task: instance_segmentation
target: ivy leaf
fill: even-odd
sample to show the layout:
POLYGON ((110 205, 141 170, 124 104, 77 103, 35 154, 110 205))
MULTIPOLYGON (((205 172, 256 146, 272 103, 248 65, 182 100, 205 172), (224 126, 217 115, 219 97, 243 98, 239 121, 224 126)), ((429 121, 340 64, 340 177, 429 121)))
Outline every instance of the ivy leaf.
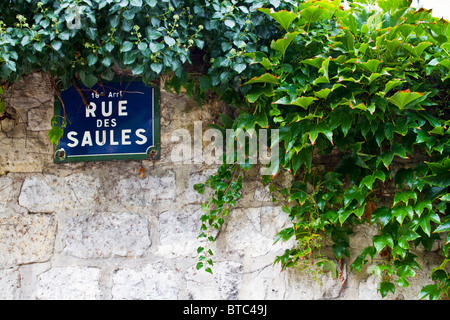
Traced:
POLYGON ((423 287, 419 294, 419 299, 421 299, 421 300, 427 297, 428 296, 430 300, 435 300, 439 299, 440 295, 441 295, 442 291, 436 284, 430 284, 432 285, 427 285, 423 287))
POLYGON ((300 32, 294 32, 290 33, 287 33, 284 38, 274 41, 274 39, 271 43, 271 48, 278 51, 282 53, 282 56, 284 56, 286 51, 288 47, 292 41, 299 33, 300 32))
POLYGON ((389 282, 381 282, 379 286, 378 290, 383 298, 387 296, 390 291, 393 294, 395 294, 395 286, 393 283, 389 282))
POLYGON ((389 246, 392 250, 394 247, 394 241, 391 235, 389 234, 386 234, 382 235, 378 235, 373 237, 373 244, 377 252, 378 253, 382 251, 386 246, 389 246))
POLYGON ((290 103, 290 104, 299 106, 303 108, 303 109, 307 109, 309 105, 311 105, 315 100, 319 100, 317 98, 313 97, 299 97, 294 101, 290 103))
POLYGON ((450 221, 447 222, 442 224, 437 227, 434 232, 437 233, 445 232, 449 232, 450 230, 450 221))
POLYGON ((407 43, 403 45, 403 49, 404 48, 413 54, 415 57, 420 58, 420 57, 425 49, 433 44, 430 42, 421 42, 420 44, 416 46, 412 46, 412 45, 407 43))
POLYGON ((234 26, 236 25, 236 22, 232 20, 228 19, 227 18, 224 22, 225 25, 231 29, 235 27, 234 26))
POLYGON ((159 63, 152 63, 151 66, 151 68, 155 73, 160 74, 163 68, 163 64, 159 63))
POLYGON ((97 55, 93 54, 91 54, 86 58, 88 65, 88 66, 92 66, 96 64, 98 60, 98 59, 97 55))
POLYGON ((410 191, 401 192, 397 192, 394 197, 393 205, 395 206, 399 201, 401 201, 408 205, 409 199, 413 199, 415 203, 417 200, 417 195, 414 191, 410 190, 410 191))
POLYGON ((387 225, 389 223, 393 216, 392 210, 389 209, 383 206, 374 210, 370 219, 371 220, 371 224, 376 224, 379 219, 383 227, 387 225))
POLYGON ((247 67, 248 66, 244 63, 237 63, 233 65, 233 69, 239 74, 243 72, 247 67))
POLYGON ((361 67, 362 66, 367 70, 373 73, 376 73, 378 69, 378 67, 381 63, 381 61, 379 60, 374 59, 370 60, 366 61, 368 62, 361 63, 361 67))
POLYGON ((122 45, 120 49, 120 52, 123 53, 131 51, 133 47, 134 46, 132 42, 128 41, 125 41, 122 45))
POLYGON ((81 81, 86 87, 91 88, 98 82, 98 78, 94 75, 91 73, 87 73, 86 71, 82 70, 79 73, 81 81))
POLYGON ((403 80, 392 80, 387 83, 386 83, 384 91, 382 91, 382 95, 385 96, 389 91, 395 87, 399 86, 400 85, 406 81, 403 80))
POLYGON ((411 92, 408 88, 407 90, 401 91, 396 92, 392 97, 388 98, 388 102, 389 101, 394 104, 401 110, 407 106, 410 103, 424 96, 424 93, 415 92, 411 92))
POLYGON ((243 84, 261 83, 268 83, 277 84, 279 83, 279 79, 278 77, 268 73, 266 73, 262 75, 263 76, 253 78, 243 84))
POLYGON ((164 40, 166 44, 170 47, 176 44, 176 43, 175 39, 169 36, 164 36, 164 40))
POLYGON ((62 138, 63 134, 63 129, 58 126, 52 126, 52 127, 49 131, 48 136, 51 143, 57 145, 60 139, 62 138))
POLYGON ((132 6, 141 7, 143 3, 142 0, 130 0, 130 5, 132 6))
POLYGON ((450 159, 448 159, 441 163, 426 162, 427 166, 430 168, 434 175, 430 175, 422 178, 422 180, 431 185, 444 188, 450 186, 450 159))
POLYGON ((54 50, 58 51, 60 50, 62 46, 62 42, 60 41, 53 41, 51 44, 54 50))
POLYGON ((282 10, 278 12, 274 12, 274 10, 273 9, 263 8, 258 9, 258 10, 268 15, 274 19, 287 31, 288 31, 289 27, 294 20, 298 17, 296 13, 284 10, 282 10))
POLYGON ((300 11, 300 17, 306 20, 307 24, 311 24, 311 23, 316 21, 320 19, 321 16, 326 10, 318 6, 308 6, 300 11))

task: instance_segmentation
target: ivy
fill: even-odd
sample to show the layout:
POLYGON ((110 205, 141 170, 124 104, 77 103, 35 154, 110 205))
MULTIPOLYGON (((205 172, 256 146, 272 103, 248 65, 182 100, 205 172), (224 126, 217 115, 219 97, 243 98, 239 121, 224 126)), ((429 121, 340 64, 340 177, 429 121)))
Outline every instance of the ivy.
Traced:
MULTIPOLYGON (((434 284, 425 286, 419 294, 420 298, 450 297, 448 266, 450 243, 448 210, 450 178, 449 143, 449 106, 450 30, 448 21, 433 18, 430 11, 411 9, 409 0, 354 0, 346 11, 339 0, 299 1, 287 0, 40 0, 13 0, 0 3, 0 79, 12 82, 19 80, 21 75, 36 71, 48 72, 57 91, 79 83, 87 87, 113 79, 117 72, 127 72, 150 84, 164 74, 170 74, 169 88, 179 93, 183 86, 188 95, 202 104, 209 90, 238 111, 235 120, 221 114, 222 124, 216 129, 257 132, 262 128, 279 130, 279 136, 270 141, 270 146, 279 145, 280 157, 273 165, 272 174, 263 176, 262 180, 293 224, 280 231, 274 241, 294 240, 295 245, 274 259, 283 268, 293 268, 308 272, 331 272, 335 278, 339 277, 338 264, 348 262, 354 272, 360 272, 370 264, 369 270, 380 277, 379 293, 384 297, 395 292, 397 287, 407 287, 420 266, 413 252, 419 244, 431 251, 435 242, 441 242, 442 265, 432 270, 430 277, 434 284), (371 244, 350 261, 350 242, 354 227, 365 223, 379 229, 371 244), (280 187, 276 180, 280 172, 291 173, 293 185, 280 187), (323 253, 325 245, 332 248, 332 256, 323 253)), ((194 189, 205 195, 201 224, 198 268, 213 273, 213 252, 209 246, 241 197, 242 185, 246 172, 252 166, 248 152, 246 163, 226 163, 203 184, 196 185, 194 189)), ((52 118, 51 142, 58 141, 64 129, 52 118)), ((6 109, 0 99, 0 113, 6 109)))
POLYGON ((371 271, 380 277, 379 291, 382 297, 395 293, 397 287, 407 287, 420 267, 413 252, 420 243, 430 252, 435 241, 443 241, 442 254, 444 263, 432 272, 431 277, 437 284, 424 287, 418 297, 436 299, 449 294, 449 278, 445 266, 449 256, 448 219, 449 156, 448 59, 449 30, 447 21, 433 18, 429 11, 411 9, 408 1, 398 0, 388 7, 381 1, 374 7, 375 1, 353 1, 349 10, 343 12, 338 1, 306 1, 289 11, 264 8, 259 10, 279 24, 284 35, 272 38, 269 48, 245 53, 258 68, 242 88, 252 111, 242 110, 255 116, 266 114, 270 128, 280 129, 281 160, 277 171, 287 170, 295 177, 291 188, 278 190, 270 176, 263 179, 274 193, 283 195, 277 199, 293 224, 280 231, 274 241, 295 240, 296 245, 274 260, 284 268, 292 267, 310 271, 327 261, 324 271, 336 270, 331 263, 333 258, 341 262, 350 258, 350 236, 355 225, 367 223, 378 227, 378 234, 372 237, 372 245, 364 249, 351 264, 351 269, 359 273, 371 261, 371 271), (333 248, 334 258, 321 254, 321 247, 328 244, 333 248), (324 167, 319 161, 322 156, 336 161, 324 167))

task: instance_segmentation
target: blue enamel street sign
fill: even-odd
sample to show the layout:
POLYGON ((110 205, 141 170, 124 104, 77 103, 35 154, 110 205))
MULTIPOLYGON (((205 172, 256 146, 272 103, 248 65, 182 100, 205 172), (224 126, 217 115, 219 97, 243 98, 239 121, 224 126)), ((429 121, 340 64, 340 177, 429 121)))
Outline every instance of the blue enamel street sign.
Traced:
POLYGON ((59 98, 55 98, 55 115, 59 117, 60 124, 64 131, 63 135, 55 149, 54 158, 55 163, 91 161, 158 159, 160 154, 159 112, 159 92, 153 87, 147 86, 143 82, 133 80, 125 83, 119 80, 107 83, 98 84, 91 88, 87 88, 80 85, 89 105, 85 105, 81 96, 74 86, 60 93, 62 104, 59 98))

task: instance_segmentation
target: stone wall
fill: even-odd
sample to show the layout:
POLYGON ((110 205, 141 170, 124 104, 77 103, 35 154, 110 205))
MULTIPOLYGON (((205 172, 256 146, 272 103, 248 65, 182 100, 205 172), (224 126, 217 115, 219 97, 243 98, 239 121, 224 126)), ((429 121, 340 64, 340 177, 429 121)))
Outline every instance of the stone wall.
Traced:
MULTIPOLYGON (((348 268, 354 257, 342 263, 340 279, 334 281, 329 273, 321 276, 320 282, 295 270, 281 271, 278 265, 273 266, 274 259, 288 247, 289 243, 272 245, 277 232, 288 223, 287 216, 271 202, 267 190, 263 188, 256 173, 251 170, 245 180, 243 197, 227 220, 215 243, 213 275, 195 269, 197 258, 196 248, 201 244, 197 238, 199 233, 202 197, 193 190, 193 185, 206 180, 216 167, 203 164, 180 164, 171 162, 170 152, 177 143, 171 135, 177 129, 193 130, 195 120, 206 124, 216 120, 219 114, 228 110, 223 103, 213 101, 201 108, 182 94, 178 96, 161 90, 161 160, 58 164, 53 164, 51 148, 47 136, 53 112, 54 96, 48 79, 44 74, 36 73, 25 77, 8 90, 8 115, 0 123, 0 299, 218 299, 222 300, 247 299, 381 299, 376 289, 379 279, 366 270, 355 276, 348 268), (143 177, 139 174, 141 167, 145 169, 143 177)), ((361 226, 351 240, 352 253, 357 254, 372 241, 369 236, 377 230, 361 226)), ((417 293, 427 280, 413 279, 411 287, 399 290, 388 299, 417 299, 417 293)), ((433 265, 433 254, 419 256, 425 267, 418 274, 428 275, 433 265)))

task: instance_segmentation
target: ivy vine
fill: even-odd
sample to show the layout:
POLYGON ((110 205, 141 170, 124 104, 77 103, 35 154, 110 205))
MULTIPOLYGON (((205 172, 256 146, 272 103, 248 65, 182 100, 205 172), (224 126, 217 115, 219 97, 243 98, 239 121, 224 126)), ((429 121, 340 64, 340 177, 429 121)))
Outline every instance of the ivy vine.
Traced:
MULTIPOLYGON (((150 83, 163 74, 172 75, 168 86, 177 93, 183 86, 189 96, 202 103, 208 91, 214 91, 220 98, 238 111, 235 119, 221 115, 222 125, 217 129, 252 130, 263 128, 279 129, 279 137, 270 143, 280 145, 280 159, 274 165, 273 175, 263 176, 262 180, 292 222, 292 226, 280 231, 275 241, 294 240, 295 246, 274 259, 283 269, 293 267, 305 271, 321 269, 338 275, 335 261, 350 260, 350 237, 356 225, 368 224, 379 228, 370 245, 350 262, 352 271, 359 272, 370 263, 370 270, 381 278, 378 290, 384 298, 398 287, 407 287, 420 267, 414 250, 419 244, 431 252, 437 242, 442 261, 429 275, 435 283, 422 288, 419 298, 449 298, 450 280, 449 270, 450 220, 448 215, 450 196, 449 124, 450 30, 448 21, 434 18, 429 10, 410 8, 411 0, 354 0, 345 11, 340 0, 295 1, 291 0, 60 0, 13 0, 0 2, 0 79, 12 83, 31 72, 40 71, 49 73, 57 91, 79 83, 89 88, 99 82, 112 80, 118 71, 140 76, 145 83, 150 83), (281 188, 274 182, 280 172, 290 172, 294 182, 287 188, 281 188), (331 246, 334 256, 327 256, 320 250, 325 246, 331 246)), ((225 164, 204 183, 195 186, 196 191, 206 194, 199 238, 207 238, 206 244, 198 247, 199 259, 198 268, 213 272, 213 253, 207 244, 215 240, 214 229, 219 230, 241 196, 243 178, 251 164, 225 164)), ((50 141, 55 142, 63 135, 56 120, 49 134, 50 141)), ((6 110, 0 101, 0 114, 6 110)))

